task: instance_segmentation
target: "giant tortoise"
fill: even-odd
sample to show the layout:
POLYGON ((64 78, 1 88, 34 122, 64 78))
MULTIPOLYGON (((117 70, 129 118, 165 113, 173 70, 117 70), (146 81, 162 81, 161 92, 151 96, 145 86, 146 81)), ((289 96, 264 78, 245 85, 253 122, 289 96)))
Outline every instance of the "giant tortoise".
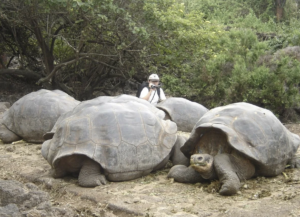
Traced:
MULTIPOLYGON (((79 105, 75 107, 73 112, 75 113, 79 111, 83 108, 96 105, 103 103, 110 102, 119 102, 117 103, 123 102, 127 102, 132 101, 137 102, 144 105, 145 106, 158 116, 160 119, 164 119, 165 115, 165 112, 155 107, 155 106, 144 100, 130 95, 122 94, 123 95, 115 96, 100 96, 93 99, 84 101, 79 104, 79 105)), ((64 117, 66 116, 62 115, 60 117, 52 129, 52 130, 44 134, 44 139, 47 140, 52 138, 56 130, 57 125, 59 124, 60 120, 66 118, 64 117)), ((64 114, 67 115, 68 117, 68 114, 64 114)))
POLYGON ((143 104, 133 100, 100 102, 96 99, 80 105, 73 110, 64 115, 57 121, 53 138, 46 141, 42 144, 42 155, 53 168, 52 176, 56 178, 62 177, 69 174, 74 175, 78 175, 78 181, 80 186, 89 187, 105 184, 106 180, 113 181, 122 181, 134 179, 148 174, 164 166, 170 157, 170 154, 177 137, 177 127, 175 123, 169 120, 165 121, 154 113, 153 111, 143 104))
POLYGON ((236 193, 240 187, 240 182, 255 176, 275 176, 281 173, 285 168, 287 164, 294 166, 298 166, 295 155, 300 143, 299 136, 290 132, 276 117, 271 111, 246 103, 236 103, 225 106, 214 108, 205 114, 196 124, 190 136, 181 149, 181 150, 190 160, 190 167, 180 166, 173 166, 169 172, 168 177, 180 182, 196 182, 205 179, 219 179, 222 185, 219 193, 223 195, 231 195, 236 193))
POLYGON ((170 97, 156 105, 156 107, 162 110, 166 113, 166 119, 170 119, 176 123, 179 131, 190 132, 199 119, 209 110, 200 104, 183 98, 177 97, 170 97))
POLYGON ((0 139, 5 143, 10 143, 17 140, 22 139, 28 142, 39 143, 44 141, 43 136, 46 132, 50 131, 59 117, 64 113, 74 108, 80 102, 63 92, 58 90, 51 91, 49 90, 41 89, 41 90, 34 92, 28 94, 24 96, 17 101, 3 114, 2 121, 0 128, 0 139))

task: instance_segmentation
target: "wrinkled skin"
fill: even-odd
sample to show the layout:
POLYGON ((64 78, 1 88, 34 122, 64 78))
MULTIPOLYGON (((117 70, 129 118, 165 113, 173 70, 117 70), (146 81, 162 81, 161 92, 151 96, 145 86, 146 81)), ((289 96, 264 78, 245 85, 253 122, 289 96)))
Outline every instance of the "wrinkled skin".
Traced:
POLYGON ((241 181, 248 179, 254 176, 255 172, 255 168, 249 159, 245 158, 235 151, 233 154, 219 154, 213 157, 213 156, 206 154, 196 154, 191 156, 191 167, 195 169, 203 178, 212 180, 218 178, 222 184, 221 188, 219 192, 222 195, 232 195, 236 193, 239 189, 241 185, 241 181))
MULTIPOLYGON (((253 161, 245 155, 231 148, 223 134, 215 131, 211 131, 204 135, 199 142, 195 149, 195 153, 190 158, 190 166, 181 165, 172 167, 168 174, 168 178, 174 178, 175 181, 183 183, 192 183, 201 182, 204 180, 212 180, 219 179, 222 185, 219 193, 222 195, 232 195, 236 194, 240 187, 242 181, 246 180, 261 174, 262 172, 266 173, 265 169, 255 169, 261 167, 257 167, 253 161), (215 148, 209 149, 205 150, 211 154, 207 154, 197 153, 197 147, 202 147, 201 151, 203 151, 203 147, 213 147, 215 148), (221 148, 224 152, 223 153, 219 151, 221 148), (204 146, 204 144, 211 144, 207 146, 204 146)), ((300 159, 296 156, 295 156, 285 164, 281 164, 274 168, 278 171, 283 171, 286 164, 293 168, 299 168, 300 159)), ((270 175, 274 177, 274 174, 270 175)))
POLYGON ((60 178, 65 176, 66 175, 71 174, 77 176, 78 176, 78 181, 80 186, 85 187, 93 187, 97 186, 104 185, 107 183, 105 176, 101 167, 98 163, 92 160, 85 156, 81 155, 72 155, 67 157, 66 157, 59 161, 56 166, 54 170, 52 172, 52 176, 55 178, 60 178))

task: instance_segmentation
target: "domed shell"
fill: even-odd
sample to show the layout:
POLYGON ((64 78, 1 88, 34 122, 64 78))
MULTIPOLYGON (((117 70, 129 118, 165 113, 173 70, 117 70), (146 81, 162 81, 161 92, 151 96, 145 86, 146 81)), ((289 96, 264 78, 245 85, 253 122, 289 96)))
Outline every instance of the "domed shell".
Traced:
POLYGON ((206 131, 213 128, 221 130, 226 134, 229 145, 238 151, 244 154, 254 161, 267 168, 286 162, 293 157, 299 146, 300 142, 299 136, 290 132, 277 118, 271 111, 264 109, 248 103, 236 103, 225 106, 214 108, 208 112, 198 121, 193 130, 190 137, 181 149, 182 152, 188 157, 190 157, 201 137, 206 131))
POLYGON ((42 148, 42 156, 56 169, 59 161, 68 156, 76 154, 84 155, 94 160, 100 164, 111 181, 121 181, 126 180, 124 173, 134 173, 141 176, 151 172, 160 163, 169 155, 177 137, 177 127, 174 122, 162 120, 143 104, 134 101, 120 102, 106 102, 98 104, 96 99, 94 106, 90 102, 89 106, 68 112, 57 124, 55 133, 53 138, 43 143, 42 148))
POLYGON ((170 97, 156 105, 156 107, 166 112, 172 121, 174 121, 177 125, 179 131, 190 132, 191 132, 197 121, 209 110, 200 104, 183 98, 175 97, 170 97))
MULTIPOLYGON (((115 97, 111 96, 100 96, 93 99, 81 102, 78 106, 75 107, 73 113, 76 113, 81 110, 90 106, 94 106, 99 105, 99 104, 108 102, 125 103, 131 101, 137 102, 145 106, 149 109, 161 119, 164 119, 165 115, 165 113, 161 110, 160 110, 145 100, 132 96, 124 94, 115 97)), ((46 133, 44 137, 46 139, 51 138, 54 133, 56 130, 57 125, 58 125, 61 119, 62 121, 65 117, 63 114, 57 121, 53 128, 52 127, 51 131, 46 133)), ((64 114, 67 115, 69 114, 64 114)))
POLYGON ((27 94, 14 103, 3 115, 3 123, 8 129, 24 139, 25 141, 32 142, 44 142, 43 134, 51 130, 57 120, 61 115, 70 110, 80 103, 72 97, 61 91, 57 90, 53 91, 42 89, 41 90, 27 94))

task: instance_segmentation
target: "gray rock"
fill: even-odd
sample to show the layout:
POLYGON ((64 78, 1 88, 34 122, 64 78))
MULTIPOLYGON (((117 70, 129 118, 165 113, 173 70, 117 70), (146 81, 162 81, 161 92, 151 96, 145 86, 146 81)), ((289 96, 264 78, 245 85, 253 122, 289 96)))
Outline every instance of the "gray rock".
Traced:
POLYGON ((36 216, 47 217, 51 216, 55 217, 62 216, 67 216, 71 217, 73 216, 77 216, 75 212, 68 208, 62 207, 58 208, 52 206, 49 200, 49 196, 47 192, 41 191, 37 186, 32 183, 23 184, 17 181, 13 180, 4 180, 0 179, 0 216, 36 216))
POLYGON ((0 216, 3 217, 12 217, 10 216, 17 217, 22 217, 22 215, 19 210, 19 209, 16 204, 9 204, 3 207, 0 207, 0 216))

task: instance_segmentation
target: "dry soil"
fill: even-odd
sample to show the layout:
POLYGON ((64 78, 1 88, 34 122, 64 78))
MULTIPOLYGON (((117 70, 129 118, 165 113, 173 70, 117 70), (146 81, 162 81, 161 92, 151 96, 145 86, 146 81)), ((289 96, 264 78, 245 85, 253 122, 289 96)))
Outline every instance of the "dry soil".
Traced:
MULTIPOLYGON (((218 194, 219 185, 218 181, 204 183, 188 184, 176 183, 171 179, 167 179, 167 174, 170 167, 170 162, 165 169, 135 180, 124 182, 111 182, 106 185, 93 188, 83 188, 78 186, 77 178, 67 177, 63 179, 53 179, 49 174, 50 166, 41 154, 41 144, 32 144, 21 141, 10 144, 4 144, 0 142, 0 179, 12 179, 20 181, 24 183, 31 182, 37 185, 40 189, 48 192, 51 196, 51 201, 54 206, 63 206, 72 208, 80 216, 107 216, 111 217, 116 216, 145 216, 149 217, 180 216, 185 217, 198 216, 205 217, 209 216, 213 217, 220 216, 262 217, 269 216, 277 217, 290 216, 300 216, 300 169, 286 169, 283 173, 276 177, 268 178, 260 177, 244 181, 240 190, 237 195, 225 197, 218 194)), ((286 127, 300 136, 300 124, 286 124, 286 127)))

